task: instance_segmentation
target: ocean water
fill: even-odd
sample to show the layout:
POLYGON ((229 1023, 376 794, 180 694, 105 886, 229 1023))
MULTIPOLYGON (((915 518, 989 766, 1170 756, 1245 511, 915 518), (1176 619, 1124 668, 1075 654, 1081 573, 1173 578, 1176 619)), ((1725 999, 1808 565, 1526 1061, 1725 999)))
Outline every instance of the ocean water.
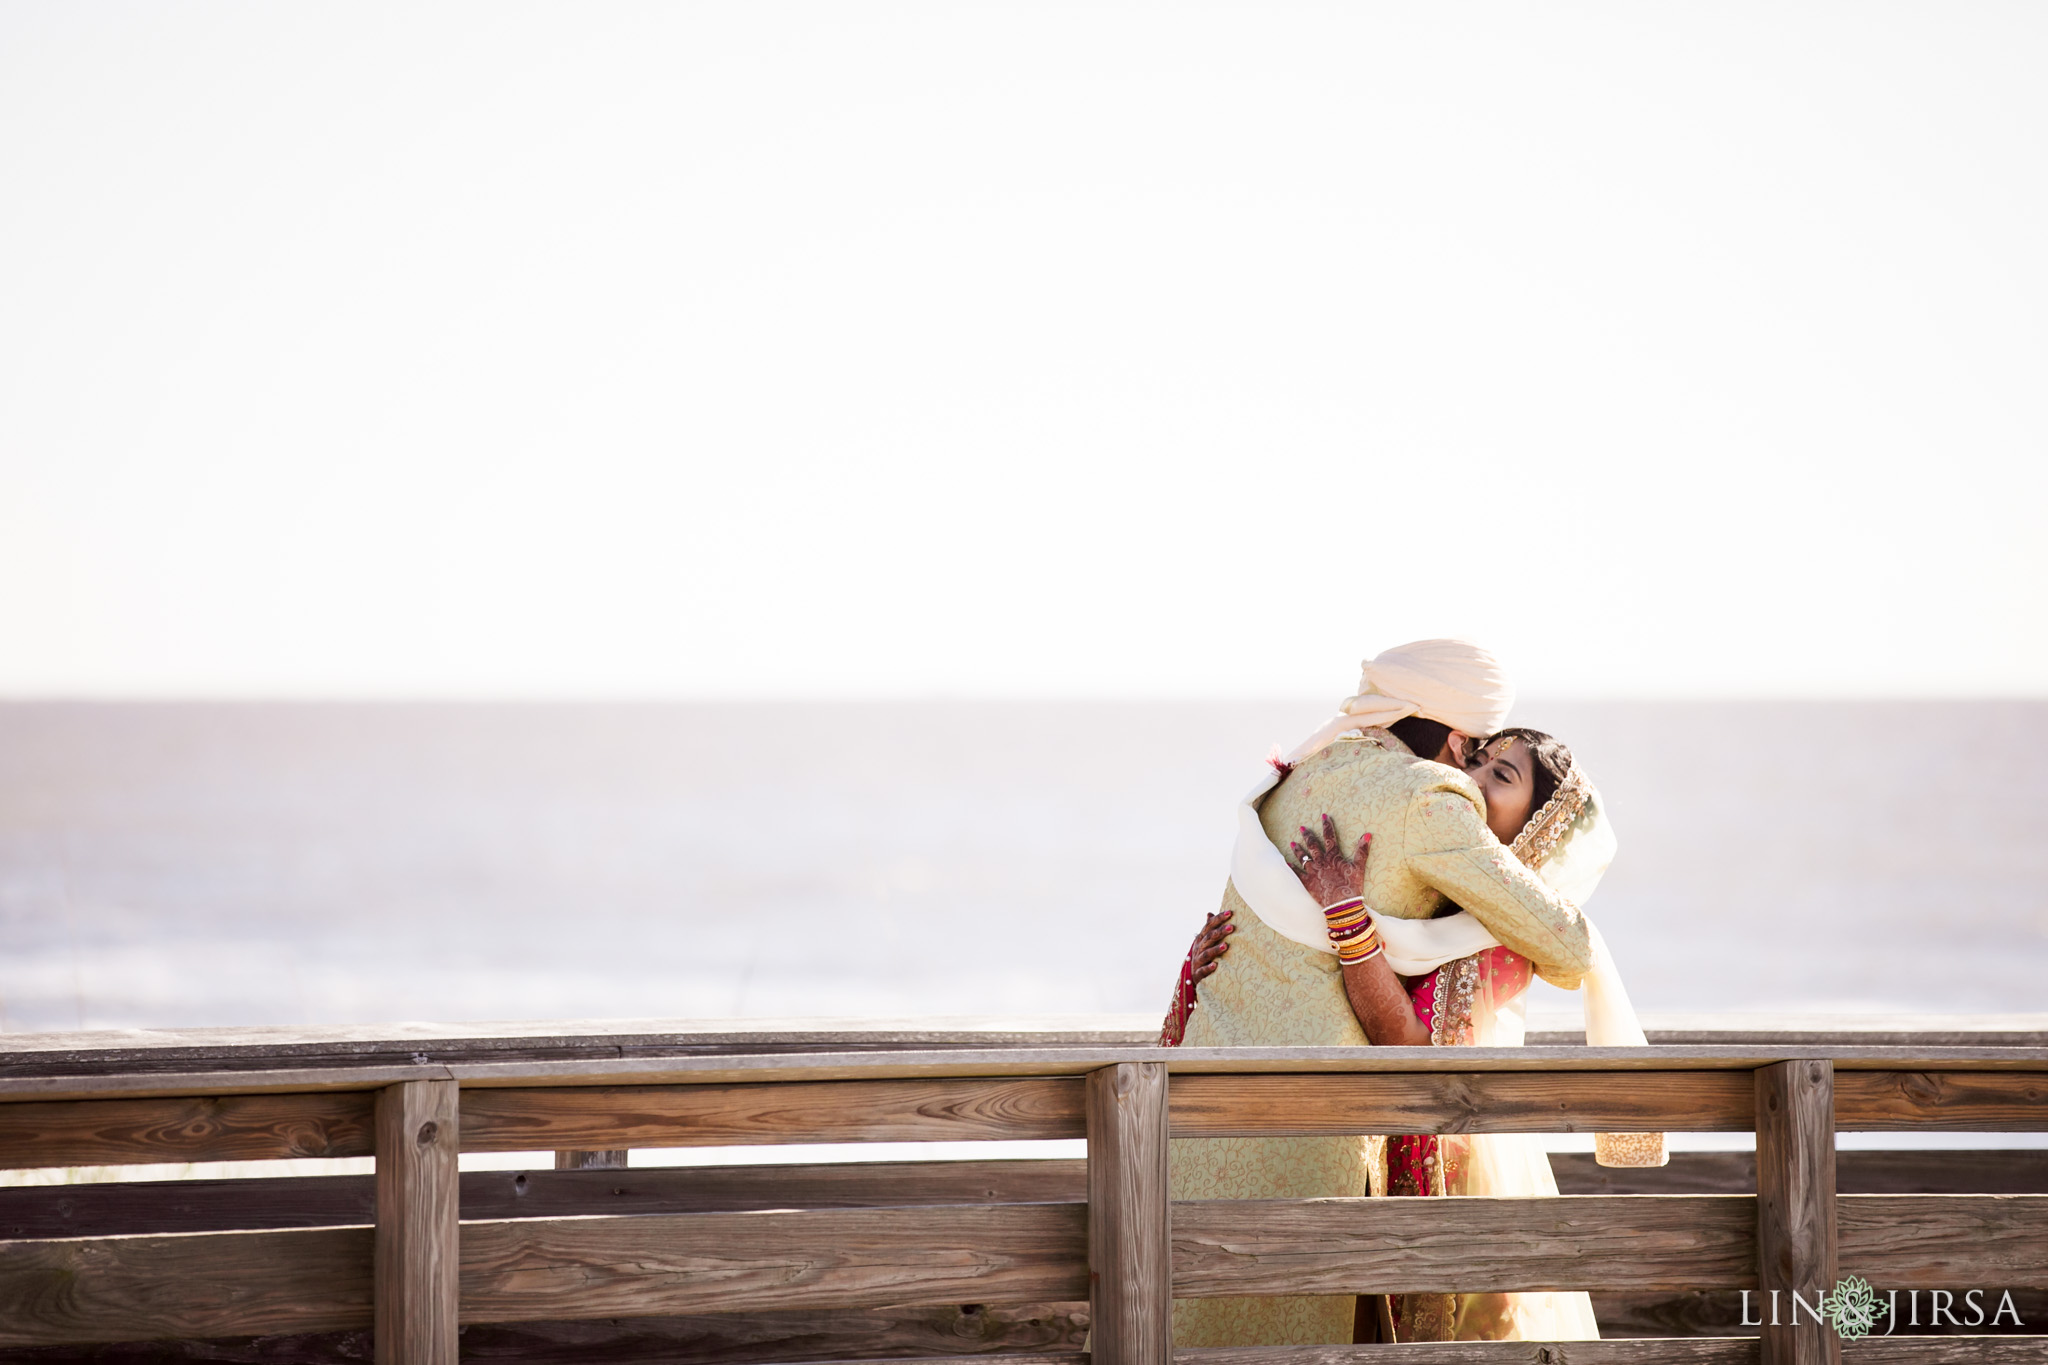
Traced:
MULTIPOLYGON (((841 704, 561 705, 12 704, 0 706, 0 1029, 370 1022, 422 1020, 1161 1011, 1186 941, 1220 897, 1236 804, 1273 743, 1291 744, 1324 716, 1328 702, 1136 703, 943 702, 841 704)), ((1621 837, 1620 858, 1591 905, 1643 1010, 2021 1011, 2048 1007, 2048 703, 1526 703, 1515 717, 1571 742, 1607 794, 1621 837)))

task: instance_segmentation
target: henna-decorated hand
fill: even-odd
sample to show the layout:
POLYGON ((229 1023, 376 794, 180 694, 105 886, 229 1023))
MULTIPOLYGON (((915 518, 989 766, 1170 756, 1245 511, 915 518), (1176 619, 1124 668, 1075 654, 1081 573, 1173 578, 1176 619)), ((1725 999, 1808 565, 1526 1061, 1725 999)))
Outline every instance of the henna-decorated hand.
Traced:
POLYGON ((1191 947, 1189 956, 1192 967, 1192 979, 1198 983, 1217 969, 1219 959, 1229 951, 1228 936, 1236 932, 1236 927, 1231 921, 1234 911, 1224 910, 1208 916, 1203 930, 1199 933, 1191 947))
POLYGON ((1324 813, 1321 837, 1307 826, 1299 827, 1300 841, 1289 844, 1296 874, 1320 906, 1327 906, 1362 894, 1365 866, 1372 836, 1367 832, 1360 841, 1355 857, 1348 858, 1342 853, 1333 819, 1324 813))

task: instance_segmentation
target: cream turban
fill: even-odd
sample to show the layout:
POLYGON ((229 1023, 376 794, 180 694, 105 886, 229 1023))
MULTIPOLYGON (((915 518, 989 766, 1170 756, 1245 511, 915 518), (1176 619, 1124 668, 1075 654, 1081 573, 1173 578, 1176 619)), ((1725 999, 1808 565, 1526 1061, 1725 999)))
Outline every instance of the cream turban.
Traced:
POLYGON ((1335 716, 1287 757, 1292 763, 1322 749, 1342 734, 1368 727, 1383 726, 1415 714, 1475 736, 1489 735, 1504 725, 1515 696, 1513 685, 1498 660, 1483 647, 1464 640, 1434 639, 1398 646, 1364 662, 1358 693, 1345 701, 1335 716))

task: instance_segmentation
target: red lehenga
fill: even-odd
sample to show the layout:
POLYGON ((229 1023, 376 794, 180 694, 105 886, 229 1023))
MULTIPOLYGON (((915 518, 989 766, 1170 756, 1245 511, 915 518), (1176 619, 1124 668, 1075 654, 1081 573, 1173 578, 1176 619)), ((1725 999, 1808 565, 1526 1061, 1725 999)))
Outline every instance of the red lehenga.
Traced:
MULTIPOLYGON (((1556 1195, 1558 1191, 1540 1140, 1530 1134, 1391 1136, 1387 1142, 1387 1188, 1389 1196, 1556 1195)), ((1589 1300, 1584 1293, 1538 1292, 1534 1293, 1414 1293, 1388 1296, 1395 1341, 1518 1340, 1584 1340, 1599 1336, 1589 1300)), ((1532 976, 1530 960, 1498 945, 1473 956, 1457 959, 1410 981, 1410 995, 1419 1021, 1430 1029, 1433 1046, 1520 1046, 1525 1033, 1525 994, 1532 976)))

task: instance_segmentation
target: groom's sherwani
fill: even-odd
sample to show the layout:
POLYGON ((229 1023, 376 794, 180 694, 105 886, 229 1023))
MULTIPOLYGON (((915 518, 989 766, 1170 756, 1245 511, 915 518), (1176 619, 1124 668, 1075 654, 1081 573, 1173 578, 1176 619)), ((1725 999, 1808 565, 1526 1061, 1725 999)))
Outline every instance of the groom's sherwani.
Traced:
MULTIPOLYGON (((1339 739, 1296 765, 1259 807, 1267 837, 1283 850, 1303 825, 1320 832, 1322 815, 1331 815, 1347 852, 1368 832, 1374 835, 1363 884, 1366 903, 1377 915, 1427 919, 1448 901, 1472 913, 1502 944, 1531 959, 1538 973, 1561 987, 1574 988, 1592 960, 1584 917, 1524 867, 1487 829, 1480 790, 1454 768, 1418 759, 1396 738, 1377 728, 1358 738, 1339 739)), ((1202 986, 1182 1046, 1362 1046, 1368 1042, 1350 1009, 1336 956, 1293 942, 1266 926, 1228 885, 1222 907, 1236 912, 1229 953, 1202 986)), ((1370 1192, 1368 1138, 1185 1139, 1173 1143, 1172 1191, 1175 1199, 1361 1196, 1370 1192)), ((1176 1305, 1175 1336, 1179 1346, 1350 1342, 1352 1297, 1184 1300, 1176 1305)))

